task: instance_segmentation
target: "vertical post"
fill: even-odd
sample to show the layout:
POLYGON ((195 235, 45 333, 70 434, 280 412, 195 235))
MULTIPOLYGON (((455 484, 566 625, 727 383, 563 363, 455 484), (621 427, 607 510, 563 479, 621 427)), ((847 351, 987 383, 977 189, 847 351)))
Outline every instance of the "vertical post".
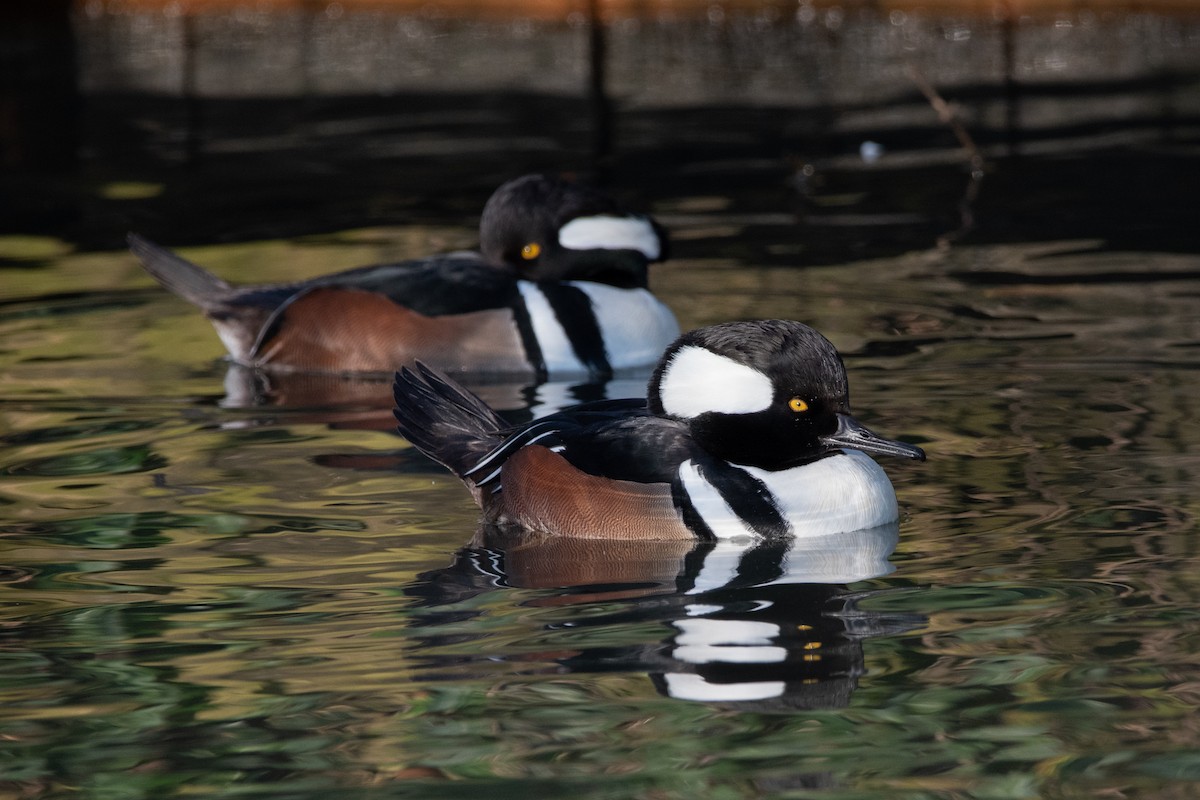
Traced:
POLYGON ((597 183, 604 183, 611 165, 612 147, 612 112, 606 89, 606 63, 607 59, 606 34, 599 4, 601 0, 588 0, 589 30, 589 73, 588 96, 591 118, 591 149, 592 169, 597 183))
POLYGON ((197 166, 202 154, 201 150, 203 121, 203 110, 198 88, 198 51, 200 46, 195 13, 188 8, 181 16, 183 48, 183 56, 181 90, 185 111, 185 163, 189 166, 197 166))
POLYGON ((999 0, 1001 19, 1002 51, 1004 76, 1003 80, 1005 111, 1005 141, 1008 156, 1017 156, 1019 146, 1020 115, 1019 110, 1019 88, 1016 76, 1016 55, 1017 13, 1011 0, 999 0))
POLYGON ((322 6, 321 0, 302 0, 299 7, 302 23, 300 48, 301 92, 302 107, 306 118, 316 92, 317 48, 317 28, 322 6))

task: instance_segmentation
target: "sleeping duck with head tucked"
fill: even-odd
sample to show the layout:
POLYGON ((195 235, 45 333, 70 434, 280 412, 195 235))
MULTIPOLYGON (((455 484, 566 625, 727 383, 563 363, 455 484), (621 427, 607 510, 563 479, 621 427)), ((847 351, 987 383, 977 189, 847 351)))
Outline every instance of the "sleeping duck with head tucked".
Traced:
POLYGON ((414 447, 448 468, 466 484, 489 524, 520 527, 535 533, 586 538, 736 540, 819 536, 860 530, 895 522, 900 514, 893 487, 872 454, 924 460, 921 448, 875 435, 851 416, 845 366, 832 344, 814 329, 796 321, 767 320, 719 324, 685 333, 666 348, 649 382, 647 399, 608 400, 582 404, 514 429, 468 390, 423 363, 400 371, 393 387, 398 430, 414 447))
POLYGON ((480 252, 458 252, 389 264, 365 267, 287 284, 236 286, 137 234, 129 235, 129 246, 147 271, 164 287, 200 308, 213 324, 234 362, 270 371, 342 374, 390 372, 419 360, 450 373, 518 377, 539 380, 578 377, 604 379, 622 371, 648 369, 680 330, 671 311, 648 291, 648 265, 666 258, 666 233, 649 217, 625 211, 610 195, 583 184, 541 175, 529 175, 504 183, 487 202, 480 219, 480 252))

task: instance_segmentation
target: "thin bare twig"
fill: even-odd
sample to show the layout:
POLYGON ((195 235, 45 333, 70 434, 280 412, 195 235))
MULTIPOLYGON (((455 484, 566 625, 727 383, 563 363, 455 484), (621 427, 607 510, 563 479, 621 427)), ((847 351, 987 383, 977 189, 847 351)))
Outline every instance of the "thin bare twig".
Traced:
POLYGON ((984 174, 985 162, 982 154, 957 113, 954 107, 943 98, 914 64, 908 64, 907 69, 909 77, 926 98, 937 115, 939 121, 948 126, 953 133, 966 154, 970 178, 963 196, 959 203, 960 227, 939 237, 939 247, 945 247, 961 237, 974 227, 975 220, 973 208, 979 193, 984 174))

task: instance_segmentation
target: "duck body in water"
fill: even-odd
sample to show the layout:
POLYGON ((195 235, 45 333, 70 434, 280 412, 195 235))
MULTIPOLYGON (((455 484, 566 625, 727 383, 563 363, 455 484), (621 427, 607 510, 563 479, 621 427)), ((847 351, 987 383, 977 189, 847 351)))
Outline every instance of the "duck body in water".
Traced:
POLYGON ((648 399, 607 400, 577 406, 514 429, 472 393, 424 365, 400 371, 394 387, 398 431, 422 452, 446 466, 467 485, 489 524, 514 526, 546 534, 591 538, 740 540, 744 537, 779 539, 854 531, 896 522, 899 512, 892 484, 870 454, 925 460, 921 448, 877 436, 850 416, 845 367, 830 341, 800 322, 768 320, 719 324, 683 334, 665 350, 648 384, 648 399))
POLYGON ((389 264, 369 266, 286 284, 237 287, 137 234, 130 234, 129 247, 159 284, 200 308, 208 316, 234 362, 263 370, 341 374, 387 373, 420 360, 452 374, 525 376, 537 380, 583 376, 601 380, 620 372, 651 368, 663 347, 679 334, 673 313, 648 290, 648 265, 666 258, 667 236, 650 217, 625 212, 611 196, 585 185, 540 175, 527 175, 504 184, 491 196, 480 218, 480 252, 458 252, 389 264))

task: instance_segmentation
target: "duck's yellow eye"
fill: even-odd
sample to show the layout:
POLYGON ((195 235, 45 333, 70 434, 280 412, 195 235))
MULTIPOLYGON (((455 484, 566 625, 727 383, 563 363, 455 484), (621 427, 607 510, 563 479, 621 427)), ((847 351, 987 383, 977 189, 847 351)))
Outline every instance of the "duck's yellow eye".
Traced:
POLYGON ((521 251, 521 257, 526 260, 532 260, 540 256, 541 248, 539 244, 531 242, 524 246, 521 251))
POLYGON ((799 397, 793 397, 788 402, 788 406, 793 412, 800 413, 806 412, 809 408, 808 402, 799 397))

